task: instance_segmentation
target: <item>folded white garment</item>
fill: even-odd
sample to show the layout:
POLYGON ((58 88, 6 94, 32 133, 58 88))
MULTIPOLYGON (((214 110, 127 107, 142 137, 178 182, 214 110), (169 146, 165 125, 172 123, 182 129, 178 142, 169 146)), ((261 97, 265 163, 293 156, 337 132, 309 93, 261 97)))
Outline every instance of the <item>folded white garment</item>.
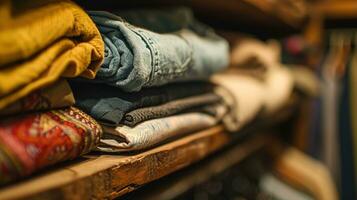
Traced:
POLYGON ((263 107, 266 97, 266 93, 264 83, 252 77, 233 73, 227 73, 223 74, 218 74, 213 76, 211 80, 219 86, 216 89, 216 93, 222 96, 226 103, 230 108, 227 115, 222 119, 226 127, 229 131, 236 131, 253 119, 257 114, 263 107))
POLYGON ((272 68, 267 71, 265 83, 265 100, 264 107, 265 113, 273 113, 283 106, 289 99, 292 93, 294 85, 294 81, 291 72, 286 68, 282 67, 278 67, 276 68, 272 68))
MULTIPOLYGON (((107 127, 103 127, 104 132, 104 136, 96 150, 107 152, 123 152, 146 149, 159 143, 167 139, 175 137, 192 132, 201 130, 212 126, 218 123, 220 117, 216 117, 208 114, 197 112, 182 114, 178 115, 145 121, 133 127, 123 125, 115 128, 107 127)), ((225 112, 226 108, 221 107, 220 114, 221 116, 225 112)))

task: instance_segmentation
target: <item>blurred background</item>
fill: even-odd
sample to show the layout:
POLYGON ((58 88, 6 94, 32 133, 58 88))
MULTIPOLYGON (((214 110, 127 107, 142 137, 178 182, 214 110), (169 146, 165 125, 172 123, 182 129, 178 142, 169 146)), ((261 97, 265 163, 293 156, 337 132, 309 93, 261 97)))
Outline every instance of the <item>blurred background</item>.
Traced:
MULTIPOLYGON (((55 159, 43 161, 15 178, 10 179, 13 167, 6 168, 3 164, 2 180, 5 184, 0 189, 0 199, 14 197, 21 199, 35 198, 52 199, 59 194, 58 199, 80 199, 81 195, 87 199, 180 199, 208 200, 213 199, 261 199, 296 200, 311 199, 332 200, 336 199, 349 200, 357 199, 357 0, 100 0, 73 0, 84 11, 96 10, 113 11, 125 22, 138 26, 153 23, 152 31, 160 30, 149 16, 140 19, 141 11, 158 12, 181 8, 190 10, 197 23, 188 26, 202 37, 210 36, 212 30, 229 45, 228 66, 224 73, 236 73, 251 78, 263 85, 273 84, 266 91, 266 102, 238 129, 228 136, 202 135, 199 140, 176 136, 167 140, 162 150, 158 145, 163 141, 152 144, 147 152, 123 154, 109 154, 115 161, 108 159, 103 151, 107 146, 83 156, 87 152, 73 151, 69 157, 61 154, 55 159), (58 178, 64 169, 78 170, 80 179, 71 177, 64 183, 51 182, 50 186, 45 186, 51 175, 58 178), (277 68, 289 71, 289 77, 270 76, 270 71, 277 68), (111 171, 98 167, 95 160, 101 157, 111 171), (174 141, 180 142, 181 147, 169 145, 174 141), (122 171, 120 163, 128 163, 122 171), (45 169, 48 163, 55 164, 45 169), (154 156, 145 161, 146 156, 154 156), (56 161, 65 161, 59 165, 56 161), (20 190, 25 192, 16 195, 20 190)), ((0 51, 9 53, 0 54, 0 79, 4 80, 10 74, 5 68, 23 63, 30 65, 35 63, 25 61, 40 55, 28 53, 20 59, 4 60, 17 53, 11 53, 12 41, 17 41, 24 50, 30 42, 13 33, 11 17, 19 19, 28 12, 37 9, 40 1, 14 1, 0 1, 0 51), (6 6, 12 4, 12 10, 8 12, 6 6)), ((88 110, 81 103, 80 92, 91 88, 81 89, 83 82, 69 81, 76 101, 71 103, 99 121, 96 114, 101 112, 91 110, 94 105, 90 104, 88 110)), ((22 101, 22 107, 0 104, 1 123, 6 123, 10 116, 28 113, 26 101, 22 101)), ((248 86, 236 89, 242 91, 241 98, 249 99, 241 105, 247 108, 247 113, 258 96, 248 86)), ((174 23, 164 21, 160 26, 175 30, 175 23, 186 23, 185 19, 178 17, 174 23)), ((6 92, 10 82, 0 81, 0 99, 8 97, 6 92)), ((54 104, 42 102, 41 106, 31 107, 30 112, 51 109, 54 104)), ((69 80, 77 76, 74 68, 61 76, 69 80)), ((81 40, 89 35, 77 35, 75 30, 66 36, 81 40)), ((4 150, 0 154, 0 164, 9 160, 4 150)), ((36 14, 20 22, 24 25, 35 18, 36 14)), ((11 128, 1 125, 0 136, 11 128)), ((238 122, 245 121, 244 116, 239 115, 238 122)), ((66 93, 56 99, 65 99, 66 93)), ((107 49, 103 50, 105 56, 109 55, 107 49)), ((66 23, 54 20, 50 23, 66 23)), ((45 39, 53 33, 45 33, 45 39)), ((91 74, 86 72, 82 79, 91 74)), ((111 33, 103 28, 101 32, 111 33)), ((21 90, 16 86, 15 92, 21 90)))

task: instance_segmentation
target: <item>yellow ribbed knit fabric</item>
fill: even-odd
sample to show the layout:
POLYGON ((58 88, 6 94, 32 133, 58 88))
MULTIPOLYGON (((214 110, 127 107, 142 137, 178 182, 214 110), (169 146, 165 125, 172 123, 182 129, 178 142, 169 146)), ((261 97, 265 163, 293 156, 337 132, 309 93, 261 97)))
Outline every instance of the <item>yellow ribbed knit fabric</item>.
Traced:
POLYGON ((21 4, 21 11, 16 12, 16 7, 15 3, 9 4, 4 4, 6 8, 1 8, 2 13, 11 13, 11 16, 5 19, 9 21, 4 23, 0 27, 0 109, 38 89, 45 87, 53 83, 61 77, 73 77, 80 76, 93 79, 103 59, 104 49, 104 45, 100 34, 95 25, 84 11, 73 2, 64 0, 48 1, 41 0, 41 4, 35 8, 33 3, 28 9, 21 4), (6 12, 7 8, 11 10, 6 12))

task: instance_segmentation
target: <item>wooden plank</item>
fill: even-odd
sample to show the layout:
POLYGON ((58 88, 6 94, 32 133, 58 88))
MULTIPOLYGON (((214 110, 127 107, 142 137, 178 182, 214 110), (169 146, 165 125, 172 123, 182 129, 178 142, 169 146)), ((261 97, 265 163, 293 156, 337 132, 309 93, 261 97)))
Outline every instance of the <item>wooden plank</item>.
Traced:
POLYGON ((295 12, 285 12, 290 9, 287 5, 283 7, 279 1, 259 0, 224 0, 220 1, 212 0, 191 0, 190 5, 196 8, 197 12, 207 13, 208 16, 213 15, 211 16, 217 17, 217 16, 223 19, 232 21, 233 20, 238 21, 243 19, 248 20, 251 22, 259 22, 255 25, 266 27, 268 25, 276 26, 286 26, 290 28, 300 28, 305 17, 303 14, 299 15, 295 12))
POLYGON ((127 9, 147 7, 164 8, 168 6, 187 6, 192 8, 198 18, 208 24, 218 28, 224 28, 234 30, 251 31, 255 31, 261 34, 272 34, 282 32, 290 32, 301 28, 306 17, 305 12, 301 13, 278 1, 260 0, 223 0, 219 1, 215 0, 173 0, 169 1, 165 0, 152 0, 148 1, 138 0, 133 0, 129 1, 125 0, 110 0, 102 1, 76 0, 79 4, 87 9, 103 9, 108 10, 108 8, 115 10, 118 9, 127 9))
POLYGON ((339 0, 337 1, 322 1, 314 4, 313 9, 314 9, 318 12, 321 12, 324 16, 325 17, 329 19, 346 19, 350 18, 357 19, 357 1, 355 0, 339 0))
MULTIPOLYGON (((15 184, 4 187, 0 189, 0 199, 78 199, 82 200, 89 199, 112 199, 123 195, 147 183, 158 179, 185 167, 206 157, 210 154, 228 145, 249 135, 266 129, 289 118, 296 110, 299 101, 299 97, 293 95, 291 99, 278 111, 274 114, 258 118, 238 132, 233 134, 225 132, 223 126, 219 125, 212 128, 188 135, 171 142, 148 150, 143 152, 128 154, 92 154, 84 156, 74 161, 56 165, 56 167, 38 174, 15 184)), ((264 138, 249 143, 241 149, 242 155, 247 154, 259 146, 264 138)), ((232 159, 238 159, 241 157, 233 158, 232 159)))
POLYGON ((164 178, 164 179, 145 186, 140 190, 128 195, 129 199, 156 200, 161 200, 172 199, 179 196, 193 187, 208 180, 213 176, 222 172, 225 170, 230 168, 241 161, 248 156, 266 146, 272 142, 274 138, 272 134, 265 134, 256 133, 253 137, 247 138, 243 141, 223 151, 216 154, 212 157, 204 160, 187 169, 182 170, 169 176, 164 178))
POLYGON ((220 148, 229 142, 229 135, 225 133, 222 126, 217 126, 210 129, 199 132, 141 153, 130 155, 94 155, 87 157, 87 160, 72 163, 60 169, 54 170, 46 173, 4 188, 0 189, 0 199, 102 199, 112 199, 122 195, 133 190, 139 186, 171 173, 203 158, 220 148))

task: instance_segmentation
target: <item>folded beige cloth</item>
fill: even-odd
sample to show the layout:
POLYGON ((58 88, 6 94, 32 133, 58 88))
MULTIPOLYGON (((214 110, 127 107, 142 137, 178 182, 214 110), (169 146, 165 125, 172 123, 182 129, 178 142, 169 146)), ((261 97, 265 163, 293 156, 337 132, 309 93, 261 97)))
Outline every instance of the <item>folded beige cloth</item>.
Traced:
POLYGON ((231 48, 230 52, 231 56, 230 65, 233 67, 251 68, 252 67, 257 68, 255 67, 259 66, 263 68, 268 68, 275 67, 276 63, 280 63, 280 46, 278 42, 274 40, 270 40, 266 42, 264 42, 248 35, 239 34, 232 32, 219 32, 223 37, 228 40, 231 48))
POLYGON ((263 107, 266 96, 266 92, 264 87, 264 83, 252 77, 233 73, 215 74, 210 80, 219 86, 216 87, 216 93, 222 96, 227 105, 229 105, 230 109, 227 115, 224 116, 223 121, 226 127, 230 131, 236 131, 253 119, 257 114, 263 107))
POLYGON ((292 93, 294 84, 293 78, 290 71, 287 68, 283 67, 275 67, 277 68, 272 68, 267 71, 265 83, 265 98, 264 109, 265 113, 272 113, 276 111, 288 101, 292 93))
POLYGON ((289 65, 289 70, 290 70, 293 77, 294 85, 294 87, 302 93, 307 96, 314 97, 318 96, 321 92, 321 84, 322 84, 312 70, 304 66, 299 66, 289 65))
POLYGON ((251 76, 232 71, 215 75, 211 79, 211 81, 218 85, 215 90, 217 94, 222 96, 226 104, 231 108, 228 113, 223 119, 224 124, 229 131, 236 131, 256 117, 259 112, 263 110, 265 114, 273 113, 283 106, 289 99, 293 91, 294 81, 290 71, 286 68, 282 67, 277 67, 271 68, 266 72, 266 77, 264 81, 261 81, 251 76))
POLYGON ((182 114, 156 119, 145 121, 133 127, 122 125, 115 128, 109 127, 103 127, 104 133, 97 150, 105 152, 125 152, 145 149, 153 146, 167 139, 176 137, 185 134, 204 129, 212 126, 218 123, 227 110, 225 106, 216 106, 217 116, 213 116, 205 113, 197 112, 182 114))

